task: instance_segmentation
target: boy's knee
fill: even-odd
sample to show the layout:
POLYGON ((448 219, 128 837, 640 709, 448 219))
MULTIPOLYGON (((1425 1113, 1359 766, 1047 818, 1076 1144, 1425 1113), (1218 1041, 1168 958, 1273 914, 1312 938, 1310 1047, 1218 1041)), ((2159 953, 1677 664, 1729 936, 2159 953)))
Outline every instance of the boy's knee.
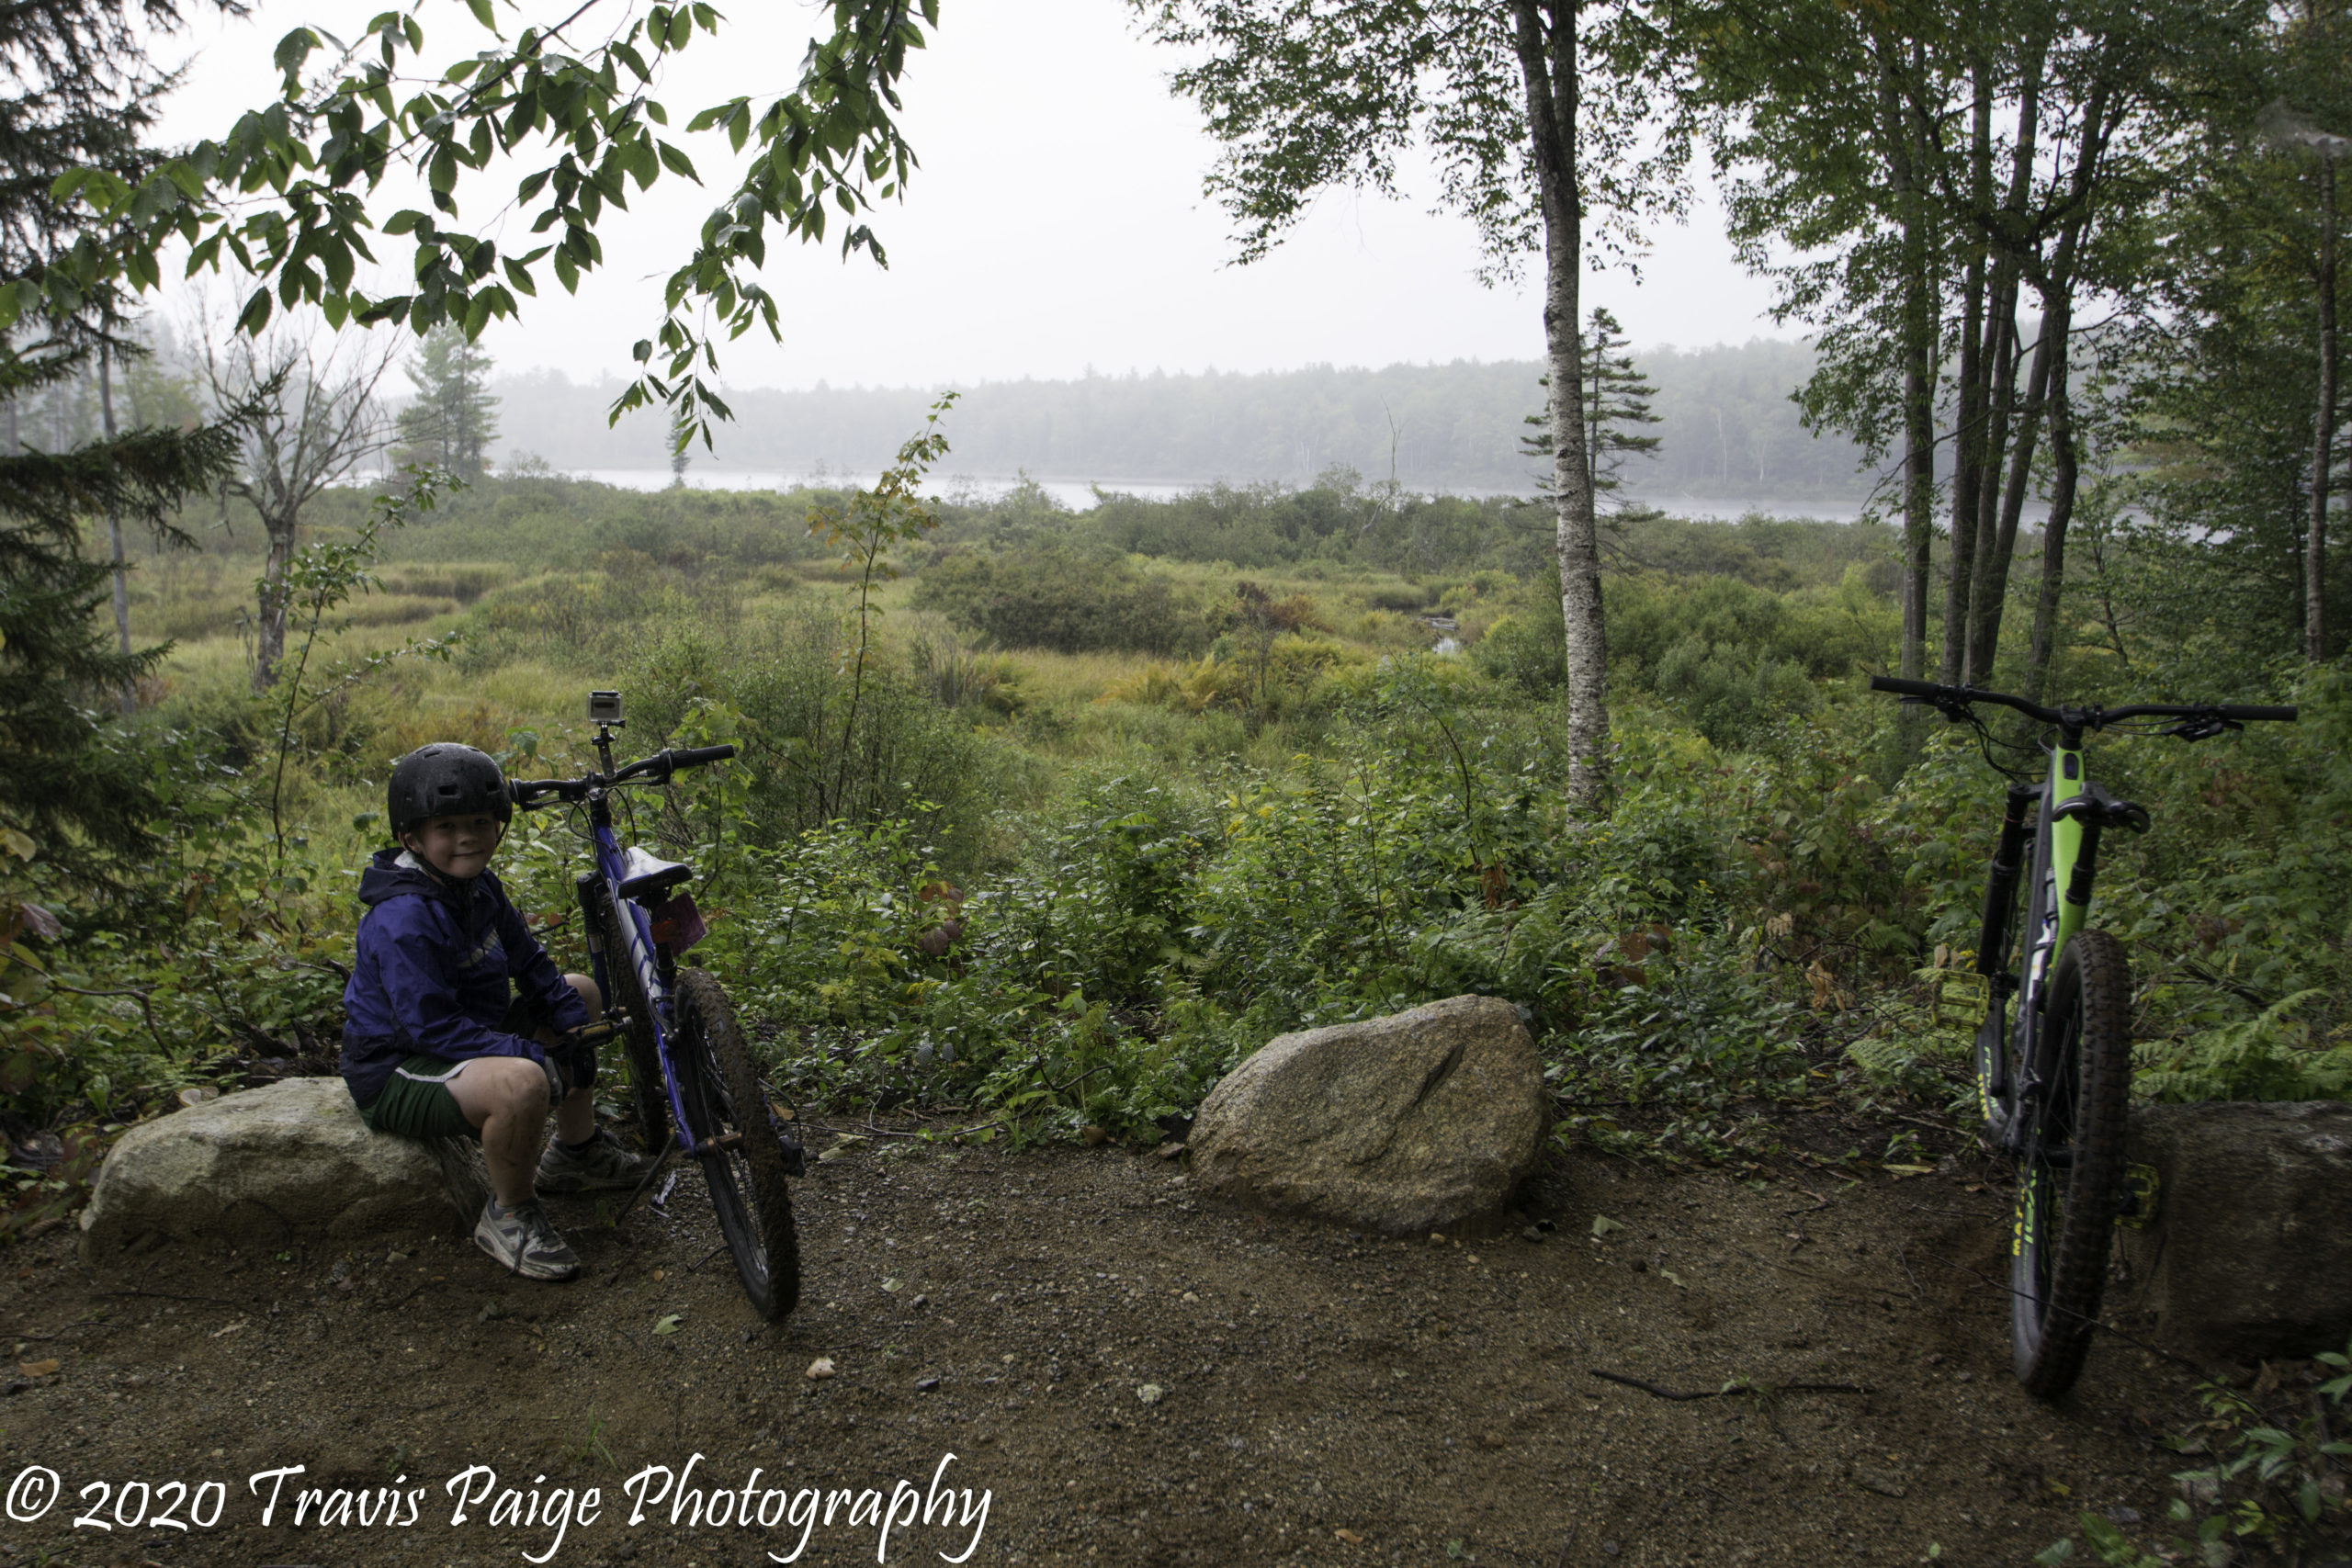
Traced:
POLYGON ((535 1062, 522 1057, 481 1057, 469 1062, 451 1089, 477 1126, 493 1117, 525 1117, 546 1113, 548 1089, 544 1070, 535 1062))
POLYGON ((600 989, 592 976, 583 974, 567 973, 563 977, 582 998, 593 1019, 600 1018, 604 1010, 600 989))

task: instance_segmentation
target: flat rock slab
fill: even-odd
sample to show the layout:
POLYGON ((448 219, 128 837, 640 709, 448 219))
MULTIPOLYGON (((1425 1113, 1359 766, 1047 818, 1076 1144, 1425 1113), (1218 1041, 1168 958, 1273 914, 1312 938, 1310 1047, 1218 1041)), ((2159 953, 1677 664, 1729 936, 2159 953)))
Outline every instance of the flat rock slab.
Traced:
POLYGON ((2124 1282, 2113 1303, 2120 1312, 2137 1315, 2160 1344, 2192 1358, 2251 1360, 2343 1350, 2352 1331, 2352 1103, 2321 1102, 2153 1105, 2132 1113, 2129 1158, 2154 1169, 2158 1188, 2145 1224, 2118 1232, 2124 1282))
POLYGON ((1509 1002, 1465 995, 1383 1018, 1278 1036, 1221 1081, 1201 1107, 1189 1137, 1194 1183, 1208 1194, 1389 1235, 1452 1229, 1500 1210, 1544 1154, 1554 1111, 1532 1040, 1509 1002))
POLYGON ((84 1258, 98 1262, 141 1236, 242 1235, 269 1244, 300 1235, 341 1235, 449 1224, 467 1182, 465 1154, 368 1131, 340 1078, 297 1078, 239 1092, 141 1124, 122 1135, 103 1164, 82 1218, 84 1258))

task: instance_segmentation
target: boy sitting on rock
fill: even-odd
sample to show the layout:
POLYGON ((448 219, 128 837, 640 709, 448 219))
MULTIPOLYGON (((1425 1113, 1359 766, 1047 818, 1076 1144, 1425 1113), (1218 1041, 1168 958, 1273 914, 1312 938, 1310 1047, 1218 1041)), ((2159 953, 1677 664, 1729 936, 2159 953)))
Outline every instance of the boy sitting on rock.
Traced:
POLYGON ((537 1188, 557 1192, 636 1186, 649 1164, 596 1127, 592 1100, 596 1052, 578 1035, 602 1010, 595 984, 587 976, 559 974, 487 866, 512 817, 511 796, 497 763, 473 747, 444 743, 422 747, 397 762, 387 788, 390 826, 401 849, 379 851, 362 875, 356 962, 347 987, 341 1073, 371 1130, 419 1139, 467 1136, 481 1141, 492 1188, 473 1234, 480 1247, 525 1278, 560 1281, 576 1278, 581 1265, 537 1201, 537 1188), (551 1111, 557 1137, 545 1141, 551 1111))

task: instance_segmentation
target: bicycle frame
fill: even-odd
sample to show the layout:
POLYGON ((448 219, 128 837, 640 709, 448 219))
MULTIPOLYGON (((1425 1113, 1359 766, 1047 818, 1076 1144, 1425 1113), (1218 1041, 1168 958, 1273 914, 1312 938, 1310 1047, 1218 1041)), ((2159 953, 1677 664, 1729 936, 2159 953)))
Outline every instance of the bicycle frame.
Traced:
POLYGON ((1998 844, 1988 870, 1974 971, 1984 983, 1984 1010, 1973 1052, 1987 1140, 2017 1161, 2018 1194, 2011 1235, 2012 1348, 2018 1378, 2037 1397, 2053 1398, 2071 1387, 2082 1371, 2104 1280, 2112 1223, 2126 1202, 2125 1145, 2131 1072, 2132 980, 2122 942, 2087 924, 2101 833, 2111 827, 2146 832, 2149 811, 2110 794, 2089 778, 2083 752, 2084 736, 2132 720, 2173 719, 2161 733, 2193 741, 2216 736, 2251 720, 2294 720, 2295 708, 2223 704, 2048 707, 2013 694, 1875 675, 1869 685, 1972 724, 1990 742, 1973 705, 2004 705, 2055 730, 2042 783, 2010 786, 1998 844), (2027 913, 2015 971, 2008 968, 2018 880, 2030 842, 2027 913))
POLYGON ((2085 925, 2093 894, 2100 821, 2083 814, 2065 812, 2067 803, 2092 794, 2079 730, 2062 730, 2050 750, 2049 771, 2041 785, 2011 788, 2000 843, 1990 871, 1976 967, 1992 987, 1985 1029, 1998 1031, 2012 1049, 1984 1053, 1987 1070, 1979 1076, 1980 1109, 1988 1123, 2002 1127, 2003 1143, 2012 1143, 2022 1131, 2022 1119, 2000 1115, 2003 1106, 2032 1097, 2051 1076, 2039 1050, 2043 991, 2067 943, 2085 925), (2007 970, 2016 873, 2028 839, 2025 811, 2032 810, 2032 858, 2023 953, 2016 975, 2007 970), (2014 1022, 2004 1020, 2005 1005, 2012 990, 2018 1000, 2014 1022), (2022 1084, 2007 1081, 2012 1061, 2023 1067, 2022 1084))
MULTIPOLYGON (((688 1125, 670 1048, 668 1014, 673 966, 669 954, 651 938, 651 914, 639 905, 620 896, 619 887, 625 874, 625 858, 612 828, 608 802, 599 791, 590 798, 591 826, 597 868, 594 877, 603 886, 620 930, 624 952, 618 954, 605 952, 601 943, 592 943, 591 961, 602 996, 614 996, 608 965, 616 961, 628 963, 649 1004, 648 1026, 652 1032, 673 1129, 682 1130, 688 1125)), ((690 1156, 701 1151, 688 1146, 684 1152, 690 1156)))
MULTIPOLYGON (((652 1034, 673 1137, 687 1158, 710 1151, 706 1146, 685 1143, 689 1124, 670 1040, 673 1021, 669 1014, 675 979, 675 962, 667 948, 654 939, 650 912, 621 893, 628 873, 626 857, 614 831, 609 787, 590 789, 586 796, 596 872, 579 880, 578 891, 589 936, 594 976, 608 1005, 616 992, 611 978, 611 964, 625 962, 637 978, 650 1015, 644 1021, 652 1034), (590 889, 600 884, 616 921, 623 951, 613 954, 596 941, 590 889)), ((615 776, 610 728, 600 723, 595 743, 605 779, 615 776)))

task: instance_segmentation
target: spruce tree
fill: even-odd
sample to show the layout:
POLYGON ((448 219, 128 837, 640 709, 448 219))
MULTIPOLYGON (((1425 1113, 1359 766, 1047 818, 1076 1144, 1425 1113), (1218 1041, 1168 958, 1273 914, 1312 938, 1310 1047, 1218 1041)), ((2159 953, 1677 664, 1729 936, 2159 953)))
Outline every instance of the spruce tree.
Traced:
MULTIPOLYGON (((122 347, 110 328, 120 320, 111 292, 90 296, 77 317, 22 320, 0 345, 0 400, 10 412, 10 439, 0 455, 0 858, 34 856, 77 870, 92 870, 103 852, 136 847, 158 807, 150 761, 96 710, 159 660, 162 649, 125 652, 113 646, 96 613, 106 598, 112 563, 85 555, 84 526, 96 518, 127 516, 164 538, 179 538, 168 521, 181 500, 225 472, 236 455, 234 429, 148 430, 87 439, 52 416, 34 429, 34 410, 55 415, 82 392, 92 354, 122 347)), ((182 20, 173 0, 53 0, 0 9, 0 288, 39 278, 81 234, 85 221, 51 200, 51 184, 73 168, 97 165, 129 178, 142 177, 158 157, 145 146, 156 100, 172 81, 149 62, 154 34, 182 20)))
POLYGON ((445 323, 430 332, 403 367, 419 395, 398 417, 400 446, 394 450, 397 462, 437 465, 471 482, 483 477, 486 447, 498 437, 497 410, 501 400, 487 391, 487 378, 493 363, 489 355, 453 326, 445 323))
MULTIPOLYGON (((1621 324, 1604 307, 1594 307, 1582 344, 1585 471, 1597 502, 1606 502, 1614 525, 1658 514, 1617 495, 1623 485, 1622 469, 1627 455, 1655 453, 1662 438, 1638 434, 1640 426, 1660 423, 1649 405, 1658 388, 1648 383, 1628 353, 1621 324)), ((1536 428, 1537 434, 1521 437, 1522 454, 1543 461, 1538 492, 1547 503, 1552 501, 1550 378, 1538 378, 1547 394, 1544 411, 1525 417, 1524 423, 1536 428)))

